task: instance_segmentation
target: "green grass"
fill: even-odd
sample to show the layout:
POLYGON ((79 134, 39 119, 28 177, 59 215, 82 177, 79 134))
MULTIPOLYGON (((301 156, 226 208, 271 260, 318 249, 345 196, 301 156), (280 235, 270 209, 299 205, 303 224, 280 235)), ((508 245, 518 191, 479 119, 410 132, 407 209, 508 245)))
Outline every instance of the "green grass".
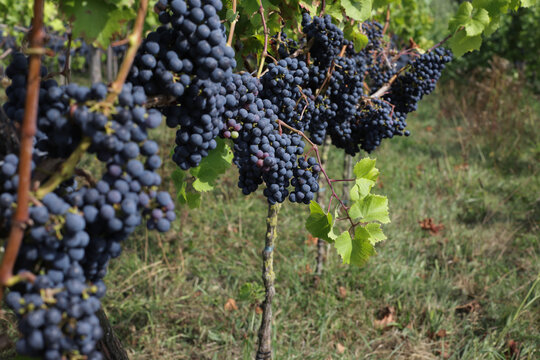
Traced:
MULTIPOLYGON (((378 254, 363 268, 342 265, 335 251, 330 248, 323 276, 316 282, 314 274, 316 247, 308 242, 304 222, 308 215, 307 207, 285 203, 280 214, 275 263, 277 293, 274 299, 274 336, 275 359, 504 359, 513 357, 507 342, 517 341, 521 359, 540 358, 540 284, 534 283, 540 273, 538 230, 540 181, 538 175, 538 149, 529 148, 521 154, 519 171, 512 172, 511 164, 492 161, 503 148, 479 149, 468 152, 465 165, 460 143, 460 120, 442 119, 438 114, 438 102, 435 94, 424 101, 419 112, 409 118, 412 137, 389 140, 374 155, 382 176, 375 192, 389 196, 392 223, 384 227, 388 239, 377 247, 378 254), (387 329, 377 329, 374 324, 386 306, 395 308, 395 322, 387 329), (429 217, 446 227, 438 235, 431 235, 420 228, 418 221, 429 217), (471 303, 477 304, 472 312, 459 311, 459 307, 471 303)), ((236 185, 237 175, 234 167, 221 180, 216 190, 203 196, 201 209, 180 208, 174 230, 163 236, 157 236, 142 229, 127 243, 123 256, 112 263, 107 281, 109 289, 104 305, 118 334, 134 359, 253 359, 260 316, 256 311, 261 298, 261 251, 264 245, 266 204, 261 194, 242 196, 236 185), (223 307, 229 298, 236 299, 238 310, 228 311, 223 307), (240 290, 248 282, 254 294, 243 297, 240 290)), ((344 157, 336 150, 330 153, 329 172, 339 179, 344 157)), ((171 131, 154 135, 162 139, 172 137, 171 131)), ((535 143, 539 143, 538 133, 530 133, 535 143)), ((164 179, 173 167, 169 160, 164 179)))

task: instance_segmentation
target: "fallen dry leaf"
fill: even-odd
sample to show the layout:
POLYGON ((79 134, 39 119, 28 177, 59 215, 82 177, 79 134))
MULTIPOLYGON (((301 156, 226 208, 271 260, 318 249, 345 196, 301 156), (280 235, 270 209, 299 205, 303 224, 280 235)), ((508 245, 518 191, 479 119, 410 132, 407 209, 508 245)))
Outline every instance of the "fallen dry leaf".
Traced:
POLYGON ((455 312, 458 313, 470 313, 477 312, 481 307, 477 300, 474 300, 466 304, 458 306, 455 308, 455 312))
POLYGON ((336 345, 336 349, 338 354, 342 354, 344 353, 346 349, 345 346, 340 343, 337 343, 336 345))
POLYGON ((373 323, 373 324, 376 329, 385 329, 393 325, 397 320, 395 308, 392 306, 388 306, 379 311, 376 321, 375 319, 373 323))
POLYGON ((443 338, 447 336, 447 333, 445 329, 441 329, 435 333, 435 336, 438 338, 443 338))
POLYGON ((347 291, 345 287, 341 286, 338 289, 338 297, 342 299, 345 299, 347 295, 347 291))
POLYGON ((310 234, 308 234, 308 237, 305 242, 306 245, 317 245, 318 239, 319 238, 314 237, 310 234))
POLYGON ((436 224, 432 218, 426 218, 420 221, 419 220, 420 227, 424 230, 429 231, 430 235, 435 235, 439 233, 440 231, 444 229, 444 225, 442 224, 436 224))
POLYGON ((520 352, 519 345, 520 345, 519 342, 513 341, 515 340, 510 339, 507 343, 508 349, 508 358, 513 359, 519 359, 520 352))
POLYGON ((237 227, 232 225, 233 224, 228 224, 227 229, 228 232, 231 233, 238 233, 238 229, 237 227))
POLYGON ((454 166, 454 168, 456 171, 463 170, 468 170, 469 168, 469 164, 467 163, 462 163, 464 164, 459 164, 454 166))
POLYGON ((225 302, 224 309, 227 311, 231 311, 238 310, 238 308, 235 300, 231 298, 229 298, 226 303, 225 302))

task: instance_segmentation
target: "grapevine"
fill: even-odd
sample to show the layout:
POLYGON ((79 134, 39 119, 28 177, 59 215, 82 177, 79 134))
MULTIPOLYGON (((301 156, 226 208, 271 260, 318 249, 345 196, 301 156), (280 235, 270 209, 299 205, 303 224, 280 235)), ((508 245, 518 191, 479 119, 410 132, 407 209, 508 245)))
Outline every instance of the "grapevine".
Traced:
POLYGON ((61 62, 62 72, 49 74, 41 62, 45 44, 43 0, 35 0, 29 47, 25 53, 10 50, 11 62, 5 73, 11 81, 3 108, 12 125, 20 129, 20 154, 8 153, 0 163, 0 233, 9 235, 0 269, 0 299, 6 287, 5 303, 17 314, 21 336, 16 345, 18 354, 46 359, 104 359, 97 346, 104 333, 98 317, 106 287, 104 281, 110 261, 122 253, 122 245, 141 223, 151 230, 167 233, 176 217, 174 202, 158 172, 163 164, 161 147, 147 136, 163 122, 176 133, 172 159, 181 171, 198 171, 223 142, 230 147, 238 173, 238 186, 245 196, 261 190, 268 203, 267 233, 263 256, 263 280, 266 291, 256 359, 271 359, 272 301, 274 294, 273 252, 275 248, 279 207, 286 201, 308 205, 311 211, 305 227, 316 237, 334 244, 344 262, 363 265, 374 252, 374 244, 384 238, 380 226, 389 221, 386 197, 370 193, 379 175, 373 159, 363 159, 354 167, 354 179, 333 179, 328 173, 320 146, 326 142, 353 156, 363 151, 371 153, 386 139, 409 135, 406 118, 435 87, 446 64, 454 58, 451 50, 441 47, 466 26, 426 51, 417 48, 395 49, 385 36, 388 29, 389 9, 385 26, 375 21, 356 21, 357 29, 367 40, 363 47, 357 45, 325 10, 324 0, 319 16, 302 13, 299 35, 281 30, 271 35, 267 10, 259 0, 256 13, 262 25, 262 49, 252 70, 239 64, 240 45, 234 41, 241 15, 237 11, 237 1, 232 2, 233 17, 227 34, 221 15, 224 9, 220 0, 158 0, 154 6, 160 25, 143 35, 148 0, 141 0, 130 36, 113 44, 118 47, 127 45, 116 79, 109 85, 99 82, 87 87, 70 82, 71 33, 67 34, 68 46, 61 62), (80 168, 82 156, 88 154, 99 164, 100 172, 92 175, 80 168), (349 203, 336 189, 336 182, 351 182, 349 203), (330 191, 324 210, 317 202, 323 184, 330 191), (60 86, 53 77, 64 74, 68 83, 60 86))

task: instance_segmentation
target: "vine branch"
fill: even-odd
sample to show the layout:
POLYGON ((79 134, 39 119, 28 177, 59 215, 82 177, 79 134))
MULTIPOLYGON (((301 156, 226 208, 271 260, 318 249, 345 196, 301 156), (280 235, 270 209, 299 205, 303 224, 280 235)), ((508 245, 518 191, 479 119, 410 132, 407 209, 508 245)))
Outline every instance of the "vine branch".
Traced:
POLYGON ((390 19, 390 5, 388 5, 387 8, 386 13, 385 24, 383 29, 382 34, 385 35, 387 30, 388 30, 390 19))
POLYGON ((106 103, 113 104, 121 90, 128 76, 138 49, 142 39, 143 28, 148 6, 148 0, 141 0, 134 26, 132 34, 128 37, 129 41, 129 46, 121 65, 117 77, 110 87, 110 91, 105 100, 106 103))
POLYGON ((441 46, 449 40, 456 34, 464 29, 464 26, 461 26, 458 30, 453 33, 452 33, 447 36, 442 40, 438 43, 431 47, 428 51, 429 52, 430 52, 437 48, 441 46))
POLYGON ((227 43, 228 46, 232 46, 233 39, 236 23, 238 22, 239 18, 239 14, 236 14, 237 10, 237 0, 233 0, 232 6, 232 10, 236 15, 234 19, 231 23, 227 43))
POLYGON ((263 50, 261 54, 261 58, 257 75, 257 78, 261 78, 260 77, 263 71, 266 56, 268 55, 268 38, 269 34, 264 13, 264 9, 262 4, 262 0, 258 0, 259 2, 259 13, 261 17, 263 27, 264 37, 264 45, 263 50))
MULTIPOLYGON (((33 148, 33 142, 36 131, 36 126, 40 86, 41 76, 40 78, 41 58, 40 51, 37 51, 30 55, 27 88, 27 95, 25 101, 25 108, 21 132, 21 140, 19 162, 19 184, 17 192, 17 207, 13 218, 9 236, 7 243, 5 252, 0 265, 0 299, 2 299, 4 288, 10 281, 13 275, 13 270, 22 241, 24 233, 29 217, 30 187, 31 189, 31 167, 33 148)), ((44 24, 44 0, 34 0, 34 14, 32 22, 32 27, 30 35, 30 49, 43 49, 45 37, 44 24)))

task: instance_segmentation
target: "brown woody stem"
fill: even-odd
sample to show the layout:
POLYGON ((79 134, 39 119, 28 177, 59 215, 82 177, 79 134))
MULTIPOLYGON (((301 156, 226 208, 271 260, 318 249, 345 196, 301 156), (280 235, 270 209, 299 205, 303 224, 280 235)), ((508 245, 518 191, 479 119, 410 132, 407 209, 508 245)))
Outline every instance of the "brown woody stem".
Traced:
POLYGON ((269 35, 265 17, 264 14, 264 9, 262 4, 262 0, 258 0, 259 2, 259 11, 261 18, 263 27, 264 35, 264 46, 261 55, 260 63, 257 75, 257 78, 260 78, 264 68, 265 59, 268 54, 267 49, 268 51, 268 37, 269 35))
MULTIPOLYGON (((17 207, 13 218, 9 236, 7 243, 5 252, 0 265, 0 300, 3 296, 3 289, 13 275, 13 270, 22 241, 27 221, 28 221, 31 183, 31 167, 33 148, 33 142, 36 131, 36 124, 39 98, 41 58, 40 51, 36 51, 34 54, 30 55, 27 85, 27 92, 24 115, 22 124, 19 163, 19 184, 17 194, 17 207)), ((30 35, 30 49, 42 49, 45 37, 43 18, 44 4, 44 0, 34 0, 34 16, 32 22, 32 29, 30 35)))
POLYGON ((262 305, 263 313, 258 335, 259 342, 255 360, 268 360, 272 359, 272 346, 271 342, 272 334, 272 301, 275 294, 275 289, 274 284, 275 276, 273 264, 273 255, 275 246, 275 242, 277 234, 277 227, 278 215, 281 204, 277 203, 268 207, 267 224, 267 230, 265 242, 265 247, 262 253, 263 260, 263 264, 262 268, 263 272, 262 277, 265 289, 265 299, 262 305))
MULTIPOLYGON (((237 23, 239 19, 239 15, 238 13, 235 17, 235 19, 231 22, 228 39, 227 44, 228 46, 232 46, 233 39, 236 23, 237 23)), ((232 10, 236 15, 237 7, 237 0, 233 0, 232 6, 232 10)))

